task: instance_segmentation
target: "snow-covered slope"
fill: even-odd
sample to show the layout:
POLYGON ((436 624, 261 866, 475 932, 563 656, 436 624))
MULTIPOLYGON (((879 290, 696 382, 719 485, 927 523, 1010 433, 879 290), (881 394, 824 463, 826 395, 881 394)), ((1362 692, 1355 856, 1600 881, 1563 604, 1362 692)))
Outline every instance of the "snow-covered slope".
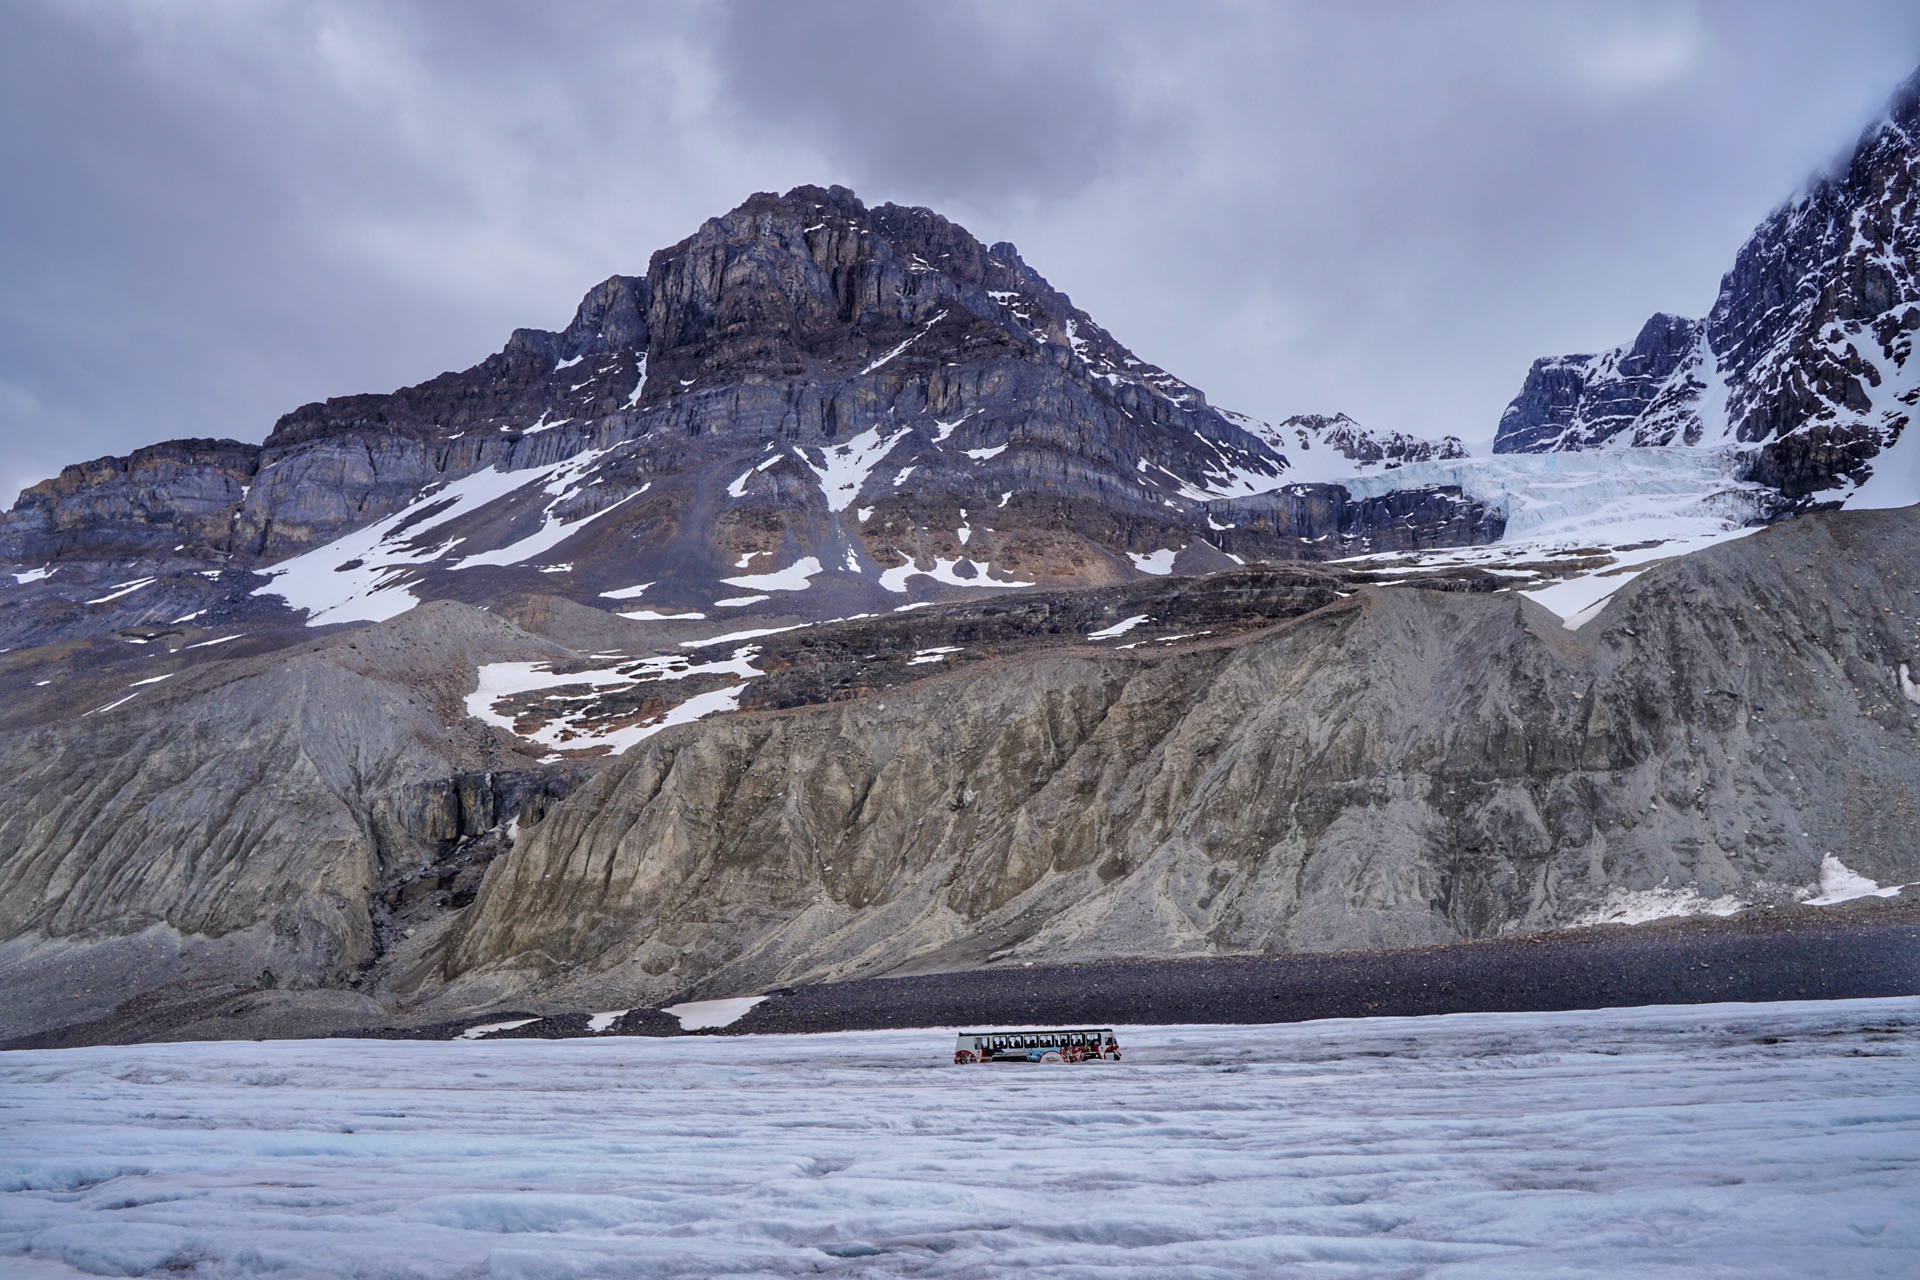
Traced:
MULTIPOLYGON (((1466 458, 1468 451, 1457 437, 1448 436, 1436 441, 1396 431, 1380 431, 1368 428, 1344 413, 1331 415, 1311 414, 1295 415, 1273 425, 1242 414, 1227 411, 1222 414, 1270 445, 1288 460, 1284 483, 1345 483, 1353 477, 1390 473, 1409 463, 1466 458)), ((1274 480, 1248 487, 1248 493, 1274 489, 1274 480)), ((1402 487, 1413 487, 1423 481, 1409 480, 1402 487)))
MULTIPOLYGON (((1344 561, 1409 569, 1472 566, 1494 571, 1577 627, 1603 601, 1648 565, 1750 533, 1780 515, 1788 505, 1776 489, 1743 477, 1751 465, 1747 453, 1734 444, 1632 449, 1617 431, 1586 450, 1564 444, 1593 424, 1571 423, 1560 430, 1561 446, 1538 452, 1505 452, 1474 458, 1456 437, 1427 440, 1400 433, 1372 432, 1346 415, 1294 417, 1275 425, 1231 413, 1227 415, 1286 454, 1289 464, 1283 483, 1245 486, 1254 494, 1284 491, 1297 480, 1337 485, 1360 502, 1408 491, 1456 491, 1504 525, 1498 540, 1451 547, 1415 547, 1344 557, 1344 561)), ((1618 352, 1583 360, 1582 369, 1637 367, 1618 352)))

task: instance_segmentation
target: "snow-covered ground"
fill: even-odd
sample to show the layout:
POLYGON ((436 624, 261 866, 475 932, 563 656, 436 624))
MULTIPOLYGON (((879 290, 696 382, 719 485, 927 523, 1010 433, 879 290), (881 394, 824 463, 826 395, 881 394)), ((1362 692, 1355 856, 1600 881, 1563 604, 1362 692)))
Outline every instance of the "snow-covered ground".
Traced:
POLYGON ((0 1275, 27 1278, 96 1274, 213 1277, 985 1276, 1058 1277, 1858 1277, 1920 1274, 1920 998, 1308 1023, 1288 1026, 1121 1029, 1125 1062, 1071 1067, 951 1067, 952 1034, 939 1031, 667 1040, 217 1043, 0 1053, 0 1275))
POLYGON ((530 488, 537 483, 548 500, 541 509, 541 528, 503 547, 462 557, 451 568, 516 564, 543 554, 626 501, 626 497, 570 524, 559 519, 554 511, 585 488, 596 464, 613 450, 590 450, 547 466, 504 472, 492 466, 432 489, 403 509, 312 550, 285 559, 262 572, 271 580, 252 594, 280 596, 290 608, 307 611, 309 626, 355 621, 380 621, 405 613, 421 602, 412 591, 420 566, 445 561, 464 538, 439 538, 437 529, 505 500, 537 501, 530 488))

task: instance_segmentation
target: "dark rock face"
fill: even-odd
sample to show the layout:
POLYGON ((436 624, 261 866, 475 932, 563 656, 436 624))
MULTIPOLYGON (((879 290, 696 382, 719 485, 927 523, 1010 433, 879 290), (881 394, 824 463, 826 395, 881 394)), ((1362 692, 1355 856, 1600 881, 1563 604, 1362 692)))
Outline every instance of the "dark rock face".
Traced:
POLYGON ((1536 359, 1519 394, 1502 415, 1495 446, 1496 452, 1539 452, 1596 447, 1635 427, 1687 358, 1702 331, 1702 323, 1659 313, 1649 320, 1631 346, 1596 355, 1576 355, 1536 359))
POLYGON ((1409 551, 1495 542, 1504 531, 1505 521, 1498 511, 1465 497, 1457 487, 1440 487, 1400 490, 1383 495, 1354 499, 1343 485, 1294 485, 1249 497, 1216 501, 1210 505, 1211 517, 1226 528, 1220 535, 1220 549, 1231 553, 1244 544, 1253 549, 1291 541, 1302 545, 1298 558, 1319 560, 1389 551, 1409 551))
POLYGON ((35 564, 77 554, 138 555, 183 542, 197 549, 224 548, 231 538, 234 516, 260 466, 261 447, 228 440, 178 440, 142 448, 123 458, 107 457, 65 468, 59 476, 23 491, 12 512, 0 519, 0 555, 19 564, 35 564))
POLYGON ((566 775, 532 770, 465 772, 415 787, 402 819, 409 832, 423 840, 448 845, 487 833, 513 820, 531 826, 541 819, 552 803, 568 794, 577 780, 566 775))
POLYGON ((1899 89, 1884 119, 1867 131, 1845 161, 1772 214, 1740 250, 1704 322, 1655 315, 1632 345, 1599 355, 1538 360, 1500 422, 1495 452, 1536 452, 1594 447, 1628 432, 1633 445, 1719 443, 1748 446, 1749 475, 1798 502, 1839 498, 1872 475, 1873 459, 1896 442, 1920 401, 1920 374, 1910 359, 1920 324, 1920 73, 1899 89))

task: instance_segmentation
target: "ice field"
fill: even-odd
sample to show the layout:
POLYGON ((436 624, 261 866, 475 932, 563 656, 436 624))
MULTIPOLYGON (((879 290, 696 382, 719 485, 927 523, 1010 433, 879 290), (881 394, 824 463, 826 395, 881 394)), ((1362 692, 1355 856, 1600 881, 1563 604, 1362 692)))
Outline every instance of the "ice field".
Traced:
POLYGON ((743 1276, 1525 1277, 1847 1277, 1920 1275, 1920 998, 1320 1022, 1285 1026, 1121 1028, 1122 1064, 952 1067, 950 1032, 487 1042, 238 1042, 0 1053, 0 1275, 460 1277, 743 1276))

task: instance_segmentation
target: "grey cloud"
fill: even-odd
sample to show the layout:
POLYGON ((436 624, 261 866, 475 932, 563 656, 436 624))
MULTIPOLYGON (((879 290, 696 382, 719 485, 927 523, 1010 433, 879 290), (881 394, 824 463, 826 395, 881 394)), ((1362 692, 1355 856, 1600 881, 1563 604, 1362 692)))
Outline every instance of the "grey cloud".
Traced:
POLYGON ((1102 8, 1087 4, 986 3, 973 6, 875 0, 795 5, 776 0, 732 0, 718 24, 717 63, 731 91, 761 126, 807 137, 868 178, 911 187, 933 198, 963 197, 979 204, 1006 197, 1055 195, 1082 187, 1149 128, 1119 86, 1102 8))
POLYGON ((815 166, 801 158, 784 174, 752 145, 715 137, 697 121, 703 58, 678 6, 565 7, 539 18, 527 6, 381 7, 348 3, 261 4, 176 10, 106 4, 83 9, 15 2, 0 49, 0 166, 0 433, 0 498, 72 461, 189 434, 261 439, 278 415, 311 399, 408 383, 481 358, 519 324, 562 324, 586 284, 638 263, 769 174, 801 181, 815 166))

